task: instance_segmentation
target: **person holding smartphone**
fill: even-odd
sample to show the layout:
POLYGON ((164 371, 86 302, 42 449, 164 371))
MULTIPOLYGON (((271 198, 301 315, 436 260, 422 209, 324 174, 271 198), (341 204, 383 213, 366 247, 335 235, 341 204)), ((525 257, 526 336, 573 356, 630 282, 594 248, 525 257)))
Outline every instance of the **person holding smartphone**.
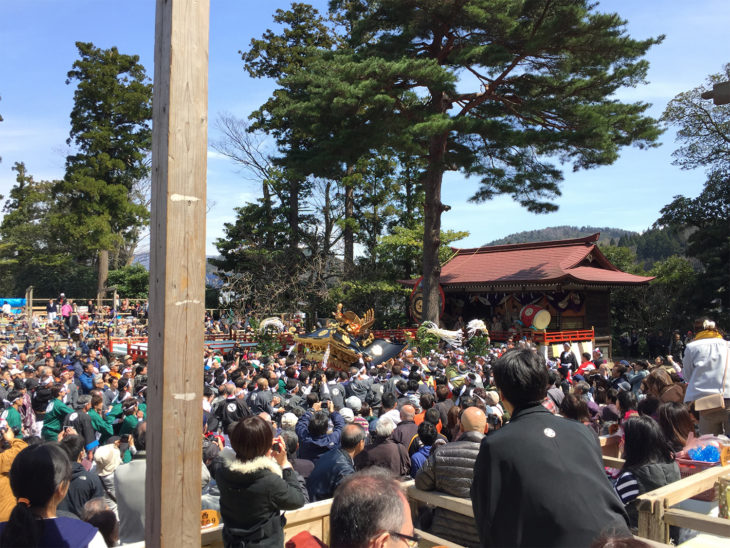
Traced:
POLYGON ((270 424, 259 416, 249 416, 237 422, 231 430, 229 437, 235 456, 228 449, 222 453, 224 461, 215 476, 220 492, 220 510, 223 523, 223 538, 226 546, 239 546, 266 548, 279 548, 284 545, 282 510, 293 510, 306 504, 304 494, 293 469, 288 460, 285 443, 279 436, 275 438, 270 424))

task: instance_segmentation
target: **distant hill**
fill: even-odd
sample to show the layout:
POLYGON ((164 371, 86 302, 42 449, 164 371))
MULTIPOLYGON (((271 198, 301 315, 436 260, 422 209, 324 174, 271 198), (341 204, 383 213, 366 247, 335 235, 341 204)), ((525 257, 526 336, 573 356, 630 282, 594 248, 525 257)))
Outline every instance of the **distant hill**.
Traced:
POLYGON ((536 242, 579 238, 596 233, 600 233, 599 243, 607 244, 617 244, 622 237, 640 236, 638 233, 621 229, 605 227, 596 227, 586 226, 582 227, 570 226, 557 226, 537 230, 525 231, 512 234, 500 239, 494 240, 485 244, 486 246, 536 242))

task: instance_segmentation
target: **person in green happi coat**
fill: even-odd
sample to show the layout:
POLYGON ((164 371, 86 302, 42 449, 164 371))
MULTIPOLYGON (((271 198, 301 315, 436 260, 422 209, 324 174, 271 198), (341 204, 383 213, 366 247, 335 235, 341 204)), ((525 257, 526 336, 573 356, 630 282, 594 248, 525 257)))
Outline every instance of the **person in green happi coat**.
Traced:
POLYGON ((41 434, 44 439, 50 441, 56 441, 61 430, 65 417, 72 412, 72 409, 65 404, 63 399, 66 394, 66 389, 64 385, 60 384, 55 384, 51 389, 52 399, 47 408, 43 421, 43 426, 41 434))

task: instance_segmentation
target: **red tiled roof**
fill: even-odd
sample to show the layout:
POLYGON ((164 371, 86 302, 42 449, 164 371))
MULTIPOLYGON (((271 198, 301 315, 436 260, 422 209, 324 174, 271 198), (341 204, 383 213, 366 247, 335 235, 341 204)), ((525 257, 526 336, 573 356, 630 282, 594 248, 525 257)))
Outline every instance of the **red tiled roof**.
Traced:
POLYGON ((581 283, 593 283, 605 285, 631 285, 648 283, 653 278, 633 275, 621 271, 611 264, 596 245, 599 233, 584 238, 533 243, 505 245, 455 250, 456 254, 442 267, 441 284, 446 287, 455 285, 476 284, 500 285, 534 283, 539 284, 575 281, 581 283))

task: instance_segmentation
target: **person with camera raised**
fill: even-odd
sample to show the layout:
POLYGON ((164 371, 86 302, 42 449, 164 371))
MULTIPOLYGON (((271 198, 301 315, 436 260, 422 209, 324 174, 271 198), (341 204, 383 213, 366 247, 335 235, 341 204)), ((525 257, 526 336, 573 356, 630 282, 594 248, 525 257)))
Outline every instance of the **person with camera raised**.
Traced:
POLYGON ((271 425, 259 416, 249 416, 236 423, 228 436, 235 455, 227 450, 222 453, 224 461, 215 476, 220 492, 220 510, 223 523, 223 537, 225 546, 230 547, 242 546, 263 548, 267 547, 278 548, 284 545, 284 521, 281 511, 297 509, 305 504, 305 498, 292 467, 288 461, 285 443, 280 437, 275 438, 271 425))

